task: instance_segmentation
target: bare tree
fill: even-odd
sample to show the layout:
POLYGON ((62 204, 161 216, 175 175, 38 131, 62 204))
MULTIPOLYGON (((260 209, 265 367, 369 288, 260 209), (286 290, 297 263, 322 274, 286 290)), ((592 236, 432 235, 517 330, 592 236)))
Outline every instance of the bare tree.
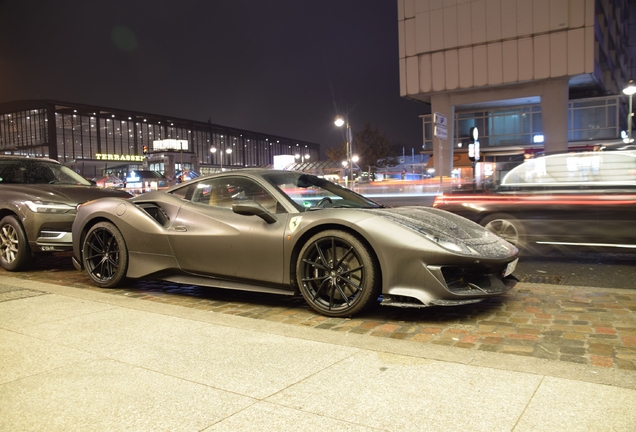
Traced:
MULTIPOLYGON (((352 145, 352 154, 358 155, 361 166, 383 166, 388 163, 389 165, 394 160, 397 153, 396 145, 385 135, 377 128, 372 128, 370 124, 366 124, 362 130, 355 133, 354 139, 352 145)), ((346 142, 342 142, 338 147, 326 149, 326 154, 329 160, 336 162, 346 160, 346 142)))

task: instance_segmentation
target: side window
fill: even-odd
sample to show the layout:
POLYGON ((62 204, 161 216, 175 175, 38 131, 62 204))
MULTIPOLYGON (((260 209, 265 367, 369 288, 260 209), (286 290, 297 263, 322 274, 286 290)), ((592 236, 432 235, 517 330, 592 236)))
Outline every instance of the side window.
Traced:
POLYGON ((183 199, 186 199, 187 195, 188 192, 190 188, 189 185, 187 185, 185 186, 180 188, 172 191, 171 193, 176 196, 183 199))
POLYGON ((266 190, 258 184, 251 181, 248 182, 250 183, 245 185, 245 190, 244 195, 247 200, 255 201, 271 213, 286 213, 286 211, 282 205, 266 190))
POLYGON ((191 201, 197 203, 218 207, 227 208, 231 208, 233 204, 243 201, 254 201, 258 203, 271 213, 282 213, 286 212, 283 206, 270 194, 261 186, 251 180, 237 177, 224 177, 198 182, 192 194, 191 201))
POLYGON ((197 183, 192 192, 191 201, 196 203, 200 203, 205 205, 209 205, 210 198, 210 194, 212 189, 210 182, 201 182, 197 183))

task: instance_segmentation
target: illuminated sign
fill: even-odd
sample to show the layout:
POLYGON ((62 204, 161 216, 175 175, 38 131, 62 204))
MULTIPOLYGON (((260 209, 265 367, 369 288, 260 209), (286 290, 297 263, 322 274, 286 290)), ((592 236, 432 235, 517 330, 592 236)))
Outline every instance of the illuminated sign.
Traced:
POLYGON ((162 150, 188 150, 188 140, 166 139, 161 140, 157 140, 153 141, 153 151, 162 150))
POLYGON ((132 183, 136 183, 141 181, 141 178, 137 176, 137 175, 133 170, 127 178, 126 177, 126 181, 128 184, 132 183))
POLYGON ((468 152, 468 156, 471 161, 478 161, 480 158, 480 145, 479 141, 475 141, 474 143, 470 144, 469 145, 468 152))
POLYGON ((292 155, 277 155, 273 157, 274 161, 274 169, 278 169, 282 170, 285 169, 291 165, 295 163, 295 157, 292 155))
POLYGON ((135 155, 113 154, 95 154, 95 160, 113 161, 136 162, 144 162, 144 156, 140 155, 135 155))

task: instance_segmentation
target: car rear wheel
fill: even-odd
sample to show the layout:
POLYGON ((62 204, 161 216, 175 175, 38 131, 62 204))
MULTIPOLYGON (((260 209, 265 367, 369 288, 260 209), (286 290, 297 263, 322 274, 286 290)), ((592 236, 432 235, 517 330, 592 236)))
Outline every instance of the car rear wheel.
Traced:
POLYGON ((368 247, 351 234, 338 230, 328 230, 313 236, 302 248, 297 262, 296 271, 297 281, 303 296, 310 306, 316 311, 327 316, 336 317, 346 317, 360 312, 377 300, 380 290, 380 286, 378 266, 372 253, 368 247))
POLYGON ((20 271, 29 267, 32 263, 31 251, 23 228, 15 216, 5 216, 0 222, 0 264, 6 271, 20 271))
POLYGON ((93 226, 87 233, 83 244, 82 251, 83 263, 88 275, 95 284, 101 287, 109 288, 114 287, 124 282, 128 263, 128 253, 124 239, 122 235, 115 225, 109 222, 100 222, 93 226))
POLYGON ((496 214, 486 217, 480 224, 490 231, 517 247, 521 246, 523 234, 523 228, 520 222, 515 218, 509 215, 503 214, 496 214))

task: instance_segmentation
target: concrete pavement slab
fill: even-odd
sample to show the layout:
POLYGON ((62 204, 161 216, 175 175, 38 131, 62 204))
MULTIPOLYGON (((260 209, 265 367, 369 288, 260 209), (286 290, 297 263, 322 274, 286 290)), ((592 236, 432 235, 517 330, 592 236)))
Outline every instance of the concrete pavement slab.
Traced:
POLYGON ((636 392, 619 388, 596 384, 556 378, 546 377, 515 428, 514 432, 536 431, 540 430, 551 431, 585 432, 596 431, 636 431, 636 392))
POLYGON ((57 344, 6 330, 0 329, 0 384, 9 382, 26 377, 36 375, 74 363, 96 358, 92 355, 83 351, 64 347, 57 344))
POLYGON ((201 430, 251 405, 254 401, 247 397, 214 389, 207 386, 106 359, 86 361, 0 385, 0 431, 26 430, 61 431, 195 431, 201 430))
POLYGON ((257 398, 265 398, 313 375, 355 353, 359 349, 338 346, 288 337, 235 329, 213 325, 209 325, 191 333, 184 333, 179 340, 165 340, 160 343, 141 343, 111 354, 111 356, 124 362, 208 385, 217 388, 257 398))
POLYGON ((490 369, 377 352, 360 352, 269 398, 270 402, 383 430, 399 431, 428 430, 433 431, 446 430, 451 424, 453 430, 489 431, 511 431, 540 384, 542 376, 490 369))
POLYGON ((353 432, 378 432, 378 429, 370 428, 354 423, 342 421, 328 417, 264 402, 259 402, 205 430, 205 432, 267 431, 283 431, 306 432, 324 431, 353 432))
POLYGON ((113 309, 114 307, 106 303, 98 303, 65 296, 57 298, 54 298, 49 295, 41 295, 16 300, 0 302, 0 328, 19 331, 27 327, 41 323, 52 322, 104 310, 113 309))
MULTIPOLYGON (((116 307, 81 315, 33 325, 23 328, 22 332, 31 336, 106 357, 112 358, 115 352, 142 345, 151 346, 164 344, 179 340, 185 335, 195 332, 206 324, 195 321, 185 320, 175 317, 155 314, 143 311, 116 307)), ((60 296, 50 295, 52 301, 60 296)))

